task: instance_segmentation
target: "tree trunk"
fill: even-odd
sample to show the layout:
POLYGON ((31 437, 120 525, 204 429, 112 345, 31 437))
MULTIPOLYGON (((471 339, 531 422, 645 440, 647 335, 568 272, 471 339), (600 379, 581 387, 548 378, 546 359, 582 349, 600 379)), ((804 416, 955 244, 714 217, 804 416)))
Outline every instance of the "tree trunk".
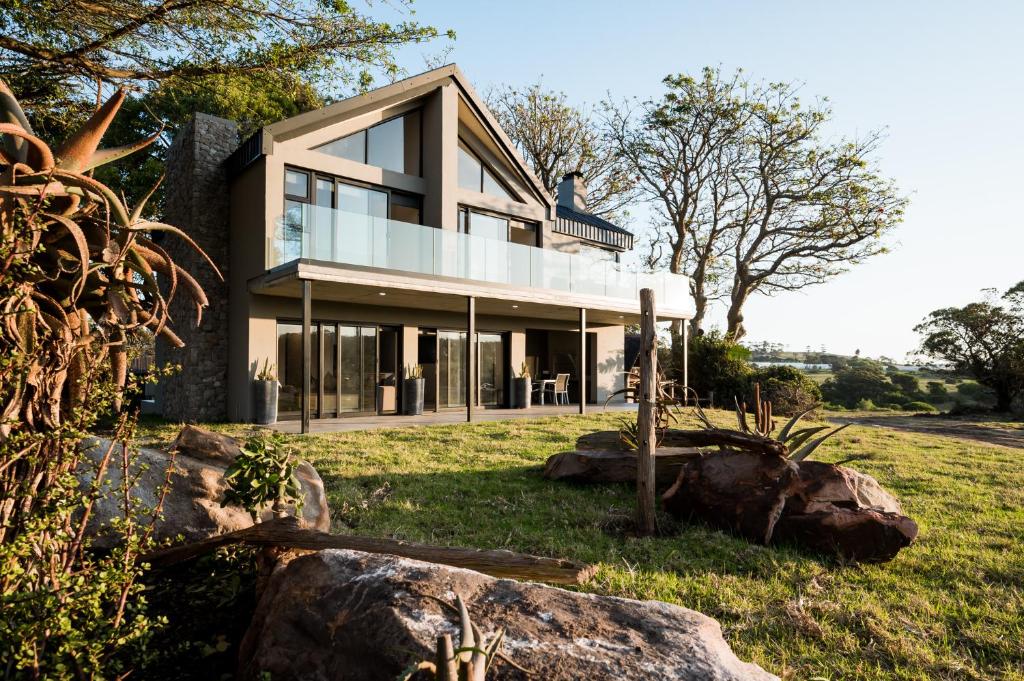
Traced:
POLYGON ((746 335, 746 330, 743 324, 744 319, 743 314, 743 307, 749 295, 745 284, 738 281, 734 285, 734 289, 731 297, 730 306, 727 313, 727 337, 731 338, 736 343, 746 335))

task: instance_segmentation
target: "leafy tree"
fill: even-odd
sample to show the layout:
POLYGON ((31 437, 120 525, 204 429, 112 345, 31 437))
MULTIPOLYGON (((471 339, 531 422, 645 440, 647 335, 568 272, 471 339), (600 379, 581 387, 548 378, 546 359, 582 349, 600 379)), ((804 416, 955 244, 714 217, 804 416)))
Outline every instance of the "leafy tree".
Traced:
POLYGON ((633 198, 633 182, 628 168, 616 154, 612 143, 595 122, 587 109, 575 107, 568 103, 565 94, 544 89, 542 83, 538 82, 522 89, 508 87, 488 93, 487 104, 551 196, 556 196, 558 183, 568 173, 576 172, 582 175, 588 189, 587 208, 590 213, 615 220, 633 198))
POLYGON ((729 280, 724 267, 727 254, 727 210, 737 189, 733 174, 740 135, 748 113, 743 106, 743 83, 739 73, 727 78, 717 69, 705 68, 698 79, 684 74, 666 77, 663 81, 667 91, 660 100, 646 100, 633 109, 607 102, 605 108, 606 126, 619 154, 635 175, 639 192, 654 206, 659 224, 650 244, 649 264, 689 275, 696 312, 690 322, 691 336, 696 336, 702 327, 708 304, 726 294, 719 286, 729 280))
POLYGON ((980 384, 994 392, 996 411, 1008 411, 1016 398, 1024 394, 1024 281, 997 298, 991 294, 986 301, 971 303, 961 308, 951 307, 934 311, 914 330, 923 336, 921 353, 950 363, 956 371, 972 376, 980 384))
POLYGON ((822 384, 821 391, 826 400, 849 407, 853 407, 863 400, 880 403, 883 397, 892 392, 894 387, 879 364, 875 362, 861 361, 846 369, 836 372, 833 377, 822 384))
POLYGON ((34 105, 40 95, 63 87, 66 94, 81 96, 83 90, 100 84, 117 85, 136 90, 174 79, 184 86, 199 84, 212 76, 296 73, 326 93, 331 87, 368 85, 375 70, 393 75, 399 72, 392 55, 395 47, 436 38, 438 30, 407 20, 395 24, 378 21, 343 2, 224 0, 101 0, 39 1, 0 4, 0 75, 31 73, 37 88, 21 92, 22 104, 34 105))
POLYGON ((791 416, 805 411, 820 403, 822 399, 822 393, 818 385, 801 371, 790 366, 779 366, 775 367, 762 367, 755 370, 749 380, 751 385, 747 390, 747 400, 753 400, 753 384, 758 383, 761 387, 762 399, 772 402, 773 414, 791 416))
POLYGON ((645 195, 653 201, 665 226, 653 246, 668 245, 668 270, 677 272, 689 269, 699 317, 708 299, 728 295, 727 335, 737 340, 744 336, 743 307, 754 292, 770 295, 825 282, 863 260, 886 251, 881 239, 902 220, 906 199, 900 196, 893 182, 880 174, 872 160, 883 137, 877 131, 852 140, 826 141, 823 135, 833 116, 825 100, 805 106, 797 96, 798 86, 791 83, 750 83, 740 76, 725 77, 716 69, 705 69, 701 78, 675 75, 664 80, 667 91, 661 100, 642 104, 638 117, 612 108, 609 120, 619 142, 621 154, 631 163, 645 195))

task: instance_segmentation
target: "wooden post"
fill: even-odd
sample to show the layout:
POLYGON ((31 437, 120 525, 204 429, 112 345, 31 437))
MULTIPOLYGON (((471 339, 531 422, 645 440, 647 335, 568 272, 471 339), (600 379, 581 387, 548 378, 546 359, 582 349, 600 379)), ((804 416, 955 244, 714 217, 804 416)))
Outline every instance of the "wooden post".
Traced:
POLYGON ((476 384, 477 380, 476 373, 476 347, 475 299, 472 295, 467 300, 467 336, 466 341, 467 345, 466 360, 466 418, 467 422, 472 422, 476 400, 476 384))
POLYGON ((684 398, 684 404, 688 404, 689 395, 688 376, 688 323, 684 320, 682 323, 682 333, 683 355, 682 360, 683 364, 682 369, 682 378, 684 398))
POLYGON ((311 359, 312 350, 311 339, 311 280, 302 280, 302 377, 303 392, 301 404, 301 422, 300 433, 309 433, 310 427, 310 414, 311 410, 310 397, 312 384, 311 379, 312 364, 311 359))
POLYGON ((580 395, 579 402, 579 414, 586 414, 587 376, 587 355, 586 328, 587 324, 585 308, 579 308, 579 315, 580 332, 579 343, 579 391, 580 395))
POLYGON ((640 291, 641 313, 641 332, 638 427, 640 444, 637 459, 637 488, 639 531, 642 536, 650 536, 656 532, 655 497, 655 471, 657 376, 657 359, 655 298, 653 290, 644 288, 640 291))

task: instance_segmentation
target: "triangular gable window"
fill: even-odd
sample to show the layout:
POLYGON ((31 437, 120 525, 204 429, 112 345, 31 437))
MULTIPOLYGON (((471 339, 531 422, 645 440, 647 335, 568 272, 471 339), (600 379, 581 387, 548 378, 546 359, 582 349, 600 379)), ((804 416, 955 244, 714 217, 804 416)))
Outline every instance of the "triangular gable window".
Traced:
POLYGON ((518 201, 505 186, 500 182, 492 171, 460 140, 458 150, 458 181, 459 187, 501 198, 505 198, 514 201, 518 201))
POLYGON ((357 162, 405 174, 420 175, 420 112, 416 110, 401 116, 390 119, 364 130, 359 131, 314 148, 315 151, 357 162))

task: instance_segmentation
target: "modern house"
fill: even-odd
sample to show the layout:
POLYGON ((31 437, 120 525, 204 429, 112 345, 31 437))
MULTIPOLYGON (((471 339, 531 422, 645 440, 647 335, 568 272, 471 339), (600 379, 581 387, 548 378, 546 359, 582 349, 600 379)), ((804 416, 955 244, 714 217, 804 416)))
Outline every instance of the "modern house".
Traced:
POLYGON ((633 234, 586 211, 586 188, 578 175, 565 176, 554 199, 532 173, 460 70, 451 64, 265 127, 239 145, 234 123, 201 114, 176 138, 168 157, 167 221, 184 227, 224 271, 223 283, 192 253, 168 242, 174 256, 199 277, 212 303, 200 327, 180 331, 188 346, 180 351, 158 343, 157 362, 179 362, 184 370, 159 389, 159 409, 169 418, 251 420, 251 381, 265 361, 276 364, 280 381, 279 418, 302 420, 402 411, 400 382, 411 365, 424 367, 427 410, 461 409, 472 419, 474 409, 514 406, 510 379, 525 365, 535 377, 569 374, 568 397, 580 407, 601 402, 624 383, 624 326, 639 321, 639 289, 655 289, 659 320, 686 320, 693 314, 686 276, 636 273, 620 263, 620 255, 633 247, 633 234))

